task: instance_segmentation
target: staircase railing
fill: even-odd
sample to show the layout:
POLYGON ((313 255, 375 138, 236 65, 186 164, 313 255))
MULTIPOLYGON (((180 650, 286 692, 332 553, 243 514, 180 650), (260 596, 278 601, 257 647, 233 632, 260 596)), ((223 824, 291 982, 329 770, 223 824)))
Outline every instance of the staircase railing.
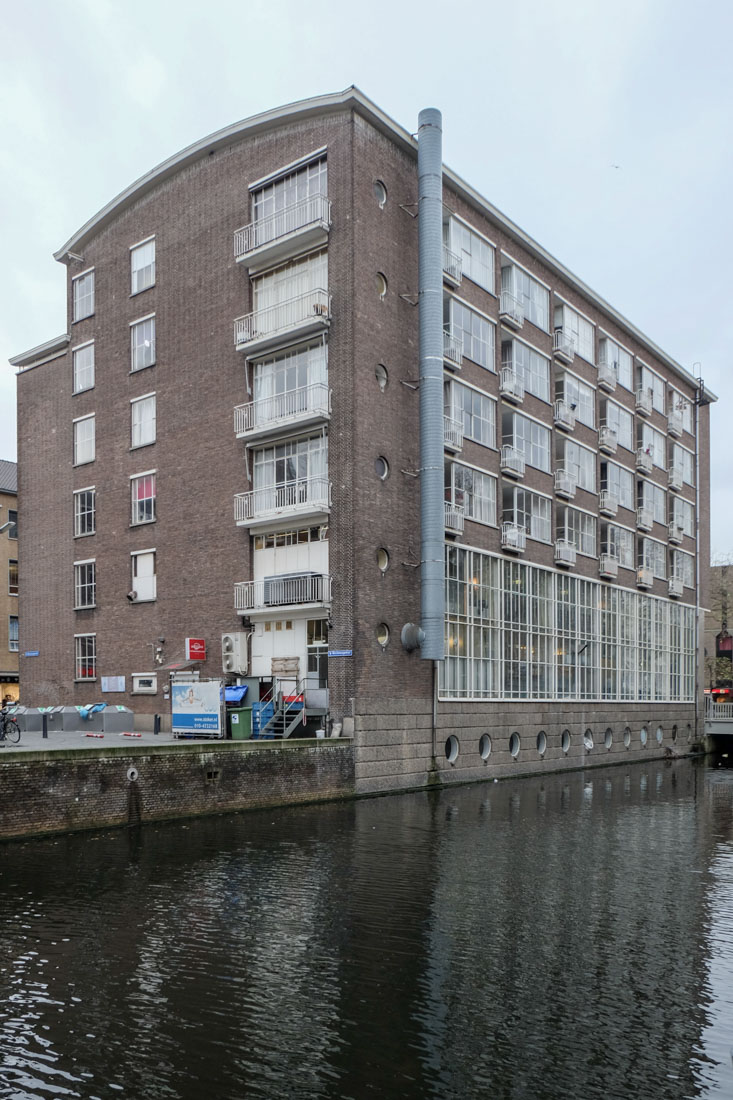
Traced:
POLYGON ((283 682, 293 682, 289 677, 282 680, 275 680, 266 701, 272 701, 274 705, 273 715, 261 729, 259 735, 260 739, 277 736, 284 738, 289 737, 293 729, 301 722, 305 726, 306 718, 305 695, 305 678, 295 682, 295 688, 286 695, 283 691, 282 686, 283 682))

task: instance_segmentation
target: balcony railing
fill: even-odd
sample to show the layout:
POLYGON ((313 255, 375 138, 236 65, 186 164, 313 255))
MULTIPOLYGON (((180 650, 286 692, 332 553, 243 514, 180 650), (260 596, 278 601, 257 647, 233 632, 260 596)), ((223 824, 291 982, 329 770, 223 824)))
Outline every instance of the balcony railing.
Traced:
POLYGON ((330 322, 330 295, 326 289, 316 288, 295 297, 260 310, 254 311, 235 320, 234 325, 235 345, 239 350, 256 345, 266 345, 293 330, 300 329, 306 331, 315 330, 328 326, 330 322))
POLYGON ((522 301, 509 291, 503 290, 500 296, 500 319, 506 324, 513 328, 518 329, 522 327, 524 320, 524 310, 522 301))
POLYGON ((653 397, 651 391, 640 387, 636 392, 636 410, 637 414, 647 417, 651 416, 653 405, 653 397))
POLYGON ((445 327, 443 331, 443 349, 444 359, 448 365, 460 368, 462 363, 463 351, 463 341, 461 336, 454 335, 452 331, 449 327, 445 327))
POLYGON ((444 448, 457 453, 463 446, 463 421, 444 413, 444 448))
POLYGON ((261 580, 235 584, 235 611, 240 612, 257 611, 277 607, 311 604, 326 605, 331 602, 331 578, 328 574, 306 574, 267 577, 261 580))
POLYGON ((500 394, 507 400, 513 403, 518 404, 523 401, 525 391, 524 382, 513 367, 502 367, 500 374, 500 394))
POLYGON ((571 362, 575 354, 575 345, 573 337, 559 329, 553 333, 553 350, 556 357, 568 363, 571 362))
POLYGON ((239 525, 249 525, 254 521, 269 520, 284 516, 326 512, 330 509, 331 485, 326 477, 318 476, 253 490, 235 496, 235 522, 239 525))
POLYGON ((637 448, 636 459, 636 468, 639 473, 646 474, 651 474, 653 467, 653 459, 650 450, 644 447, 637 448))
POLYGON ((234 425, 237 438, 242 438, 292 423, 297 423, 317 418, 328 418, 330 414, 331 392, 326 383, 320 382, 263 398, 234 408, 234 425))
POLYGON ((290 235, 301 234, 311 228, 320 227, 327 231, 331 224, 331 202, 325 195, 315 194, 292 204, 264 218, 251 223, 235 232, 234 237, 234 254, 237 261, 246 260, 250 254, 290 235))
POLYGON ((614 579, 618 577, 619 563, 618 559, 614 555, 607 553, 600 554, 599 567, 600 576, 609 579, 614 579))
POLYGON ((675 598, 680 598, 683 594, 684 584, 682 578, 674 576, 668 578, 668 592, 670 597, 675 598))
POLYGON ((613 455, 617 450, 618 441, 617 432, 612 428, 605 424, 599 425, 599 449, 605 453, 613 455))
POLYGON ((647 589, 653 587, 653 572, 651 568, 644 566, 640 566, 637 570, 637 585, 638 587, 647 589))
POLYGON ((682 526, 674 521, 669 522, 669 542, 673 544, 678 545, 682 543, 684 535, 684 530, 682 526))
POLYGON ((566 499, 570 499, 574 498, 577 487, 577 480, 574 472, 565 469, 561 467, 554 471, 554 482, 556 495, 566 499))
POLYGON ((682 490, 684 478, 682 468, 675 466, 670 466, 668 472, 668 485, 671 490, 678 492, 682 490))
POLYGON ((576 548, 568 539, 557 539, 555 545, 555 563, 562 566, 571 567, 575 565, 576 561, 576 548))
POLYGON ((524 526, 511 522, 503 522, 501 528, 501 544, 503 549, 519 553, 525 552, 526 547, 526 530, 524 526))
POLYGON ((566 431, 573 431, 576 419, 574 407, 564 400, 556 400, 554 408, 554 422, 556 427, 566 431))
POLYGON ((464 506, 447 501, 445 503, 445 529, 450 533, 459 535, 464 532, 465 514, 464 506))
POLYGON ((602 360, 598 366, 598 387, 608 392, 615 392, 617 385, 617 375, 615 369, 602 360))
POLYGON ((525 459, 523 454, 516 448, 512 445, 503 445, 501 449, 500 464, 501 472, 513 477, 519 478, 524 476, 525 470, 525 459))
POLYGON ((443 249, 443 271, 445 279, 455 286, 461 285, 462 277, 462 257, 451 251, 444 244, 443 249))
POLYGON ((645 532, 649 532, 652 530, 654 522, 654 516, 653 509, 647 506, 642 506, 637 509, 637 525, 638 529, 645 532))
POLYGON ((668 413, 668 434, 677 438, 681 437, 683 430, 683 422, 682 413, 675 409, 670 409, 668 413))
POLYGON ((617 495, 610 490, 606 489, 601 489, 599 499, 599 511, 604 515, 612 517, 617 514, 619 505, 619 500, 617 495))

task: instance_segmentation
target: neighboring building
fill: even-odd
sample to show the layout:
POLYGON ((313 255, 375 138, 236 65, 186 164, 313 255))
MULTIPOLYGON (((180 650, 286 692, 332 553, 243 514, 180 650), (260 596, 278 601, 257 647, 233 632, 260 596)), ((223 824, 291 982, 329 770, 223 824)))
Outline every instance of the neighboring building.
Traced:
POLYGON ((17 464, 10 461, 0 459, 0 563, 4 576, 0 590, 0 702, 18 699, 18 682, 19 619, 18 610, 18 521, 17 498, 17 464))
POLYGON ((704 639, 704 686, 707 691, 715 687, 733 688, 733 635, 730 631, 733 627, 733 564, 718 564, 710 566, 708 593, 706 608, 704 639))
POLYGON ((223 635, 228 669, 247 679, 255 699, 279 679, 291 696, 303 690, 316 719, 354 732, 358 790, 423 785, 437 772, 448 781, 630 758, 696 736, 700 592, 709 555, 708 402, 701 384, 457 176, 444 169, 442 278, 438 220, 438 294, 420 293, 417 141, 355 89, 266 113, 220 131, 164 162, 92 217, 55 256, 68 266, 69 333, 17 357, 20 481, 24 509, 21 578, 24 647, 40 654, 20 661, 23 695, 34 703, 124 702, 147 714, 167 710, 167 665, 184 663, 185 638, 205 640, 201 676, 221 675, 223 635), (445 659, 433 661, 401 644, 402 627, 421 620, 421 492, 440 467, 437 557, 445 556, 445 659), (419 315, 443 338, 443 395, 419 381, 419 315), (443 428, 437 463, 420 459, 420 404, 436 410, 443 428))

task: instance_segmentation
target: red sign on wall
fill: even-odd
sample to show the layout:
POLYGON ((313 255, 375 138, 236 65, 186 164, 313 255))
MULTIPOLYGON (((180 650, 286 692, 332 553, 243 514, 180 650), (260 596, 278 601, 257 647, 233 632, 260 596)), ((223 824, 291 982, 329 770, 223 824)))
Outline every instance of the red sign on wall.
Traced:
POLYGON ((185 652, 187 660, 206 660, 206 644, 204 639, 198 638, 185 638, 185 652))

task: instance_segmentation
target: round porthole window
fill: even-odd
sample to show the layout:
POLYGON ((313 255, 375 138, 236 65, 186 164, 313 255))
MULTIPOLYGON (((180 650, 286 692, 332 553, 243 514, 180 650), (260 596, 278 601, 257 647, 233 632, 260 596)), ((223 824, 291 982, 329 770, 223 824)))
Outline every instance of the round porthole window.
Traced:
POLYGON ((483 733, 479 741, 479 752, 481 757, 484 761, 488 760, 492 750, 492 744, 490 735, 486 733, 483 733))
POLYGON ((545 753, 547 748, 547 739, 546 735, 544 731, 540 731, 537 736, 537 750, 542 757, 545 753))
POLYGON ((631 729, 627 726, 624 731, 624 744, 625 748, 629 749, 631 742, 631 729))
POLYGON ((389 641, 390 633, 389 627, 384 623, 380 623, 377 628, 376 635, 378 643, 382 648, 386 647, 389 641))
POLYGON ((520 738, 517 732, 515 732, 510 736, 509 745, 509 750, 512 757, 516 759, 519 754, 521 746, 520 738))
POLYGON ((380 480, 386 480, 389 474, 389 464, 385 457, 379 456, 375 461, 375 471, 380 480))
POLYGON ((687 740, 689 743, 692 739, 692 726, 688 722, 687 727, 687 740))
POLYGON ((388 372, 386 367, 380 363, 375 369, 375 376, 381 392, 384 393, 388 384, 388 372))
POLYGON ((445 752, 446 758, 450 764, 454 764, 458 757, 459 753, 459 745, 458 740, 455 735, 450 735, 445 742, 445 752))
POLYGON ((648 731, 646 727, 642 725, 640 732, 640 741, 642 747, 646 747, 647 742, 648 738, 648 731))
POLYGON ((586 729, 583 738, 584 747, 588 751, 592 750, 594 746, 592 731, 590 729, 586 729))
POLYGON ((606 729, 604 737, 604 745, 607 750, 609 750, 612 748, 613 740, 613 735, 612 730, 610 727, 606 729))
POLYGON ((388 287, 388 283, 386 277, 382 272, 378 272, 376 277, 377 289, 380 299, 383 300, 386 295, 388 287))
POLYGON ((570 734, 568 729, 563 729, 561 737, 561 745, 563 753, 567 754, 569 750, 571 741, 570 734))
POLYGON ((380 208, 383 209, 387 200, 387 190, 385 185, 382 180, 376 179, 373 184, 373 192, 380 208))
POLYGON ((676 743, 678 736, 678 728, 676 724, 672 726, 671 736, 673 743, 676 743))
POLYGON ((663 729, 661 725, 656 728, 655 735, 657 743, 661 745, 663 741, 663 729))
POLYGON ((378 567, 382 573, 386 572, 389 567, 390 560, 388 551, 384 548, 380 547, 377 551, 377 561, 378 567))

